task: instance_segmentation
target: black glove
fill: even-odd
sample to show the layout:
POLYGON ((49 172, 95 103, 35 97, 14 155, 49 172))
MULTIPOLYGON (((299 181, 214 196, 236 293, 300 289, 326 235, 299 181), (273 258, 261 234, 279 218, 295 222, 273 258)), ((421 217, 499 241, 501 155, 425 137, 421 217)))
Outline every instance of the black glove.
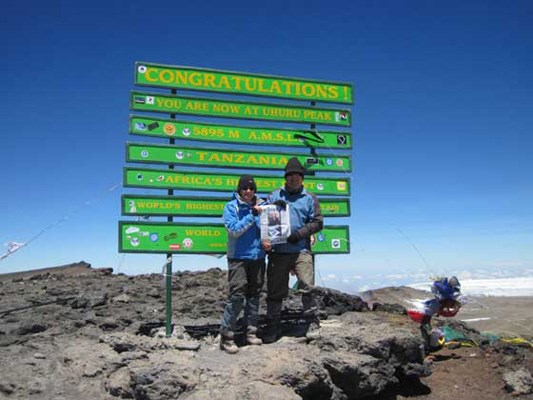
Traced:
POLYGON ((280 199, 281 200, 276 200, 273 204, 281 208, 286 209, 287 205, 285 201, 280 199))
POLYGON ((287 242, 294 245, 294 244, 298 243, 301 239, 301 236, 297 233, 291 233, 291 235, 287 238, 287 242))
POLYGON ((252 208, 252 214, 255 216, 257 216, 261 213, 258 211, 253 207, 252 208))

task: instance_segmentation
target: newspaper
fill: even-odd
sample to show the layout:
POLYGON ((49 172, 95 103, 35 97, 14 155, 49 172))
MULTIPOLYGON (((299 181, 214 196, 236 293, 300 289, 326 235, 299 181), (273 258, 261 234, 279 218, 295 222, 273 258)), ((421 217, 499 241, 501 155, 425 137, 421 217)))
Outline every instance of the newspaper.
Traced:
POLYGON ((268 240, 273 244, 277 244, 286 243, 291 233, 289 210, 289 205, 285 208, 275 205, 262 206, 260 218, 261 226, 261 240, 268 240))

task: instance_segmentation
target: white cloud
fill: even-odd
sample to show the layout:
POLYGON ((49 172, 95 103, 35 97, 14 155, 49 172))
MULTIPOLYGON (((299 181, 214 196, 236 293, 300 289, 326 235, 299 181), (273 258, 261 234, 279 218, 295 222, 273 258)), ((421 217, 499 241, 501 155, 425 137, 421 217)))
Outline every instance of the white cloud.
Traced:
POLYGON ((391 275, 386 275, 385 278, 391 280, 404 279, 409 277, 411 275, 405 274, 389 274, 391 275))

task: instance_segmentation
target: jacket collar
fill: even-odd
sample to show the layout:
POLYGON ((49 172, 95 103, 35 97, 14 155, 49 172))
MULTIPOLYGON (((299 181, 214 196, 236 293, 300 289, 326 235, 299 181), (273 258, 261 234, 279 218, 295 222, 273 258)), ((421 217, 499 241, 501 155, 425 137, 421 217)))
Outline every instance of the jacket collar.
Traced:
POLYGON ((238 192, 235 192, 233 195, 233 199, 236 199, 240 206, 241 205, 245 205, 252 206, 258 203, 258 199, 256 195, 254 195, 252 204, 249 204, 245 202, 238 192))
POLYGON ((290 191, 286 188, 285 184, 282 188, 286 193, 290 195, 294 195, 307 194, 307 191, 306 191, 304 186, 303 186, 299 189, 295 191, 290 191))

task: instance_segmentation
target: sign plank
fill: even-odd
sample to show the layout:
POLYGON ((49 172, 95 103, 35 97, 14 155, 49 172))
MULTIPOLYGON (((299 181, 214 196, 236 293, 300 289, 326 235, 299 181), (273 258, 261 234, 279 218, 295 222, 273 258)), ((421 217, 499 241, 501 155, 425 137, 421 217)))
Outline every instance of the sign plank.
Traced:
POLYGON ((171 145, 158 145, 143 143, 126 143, 126 158, 127 162, 156 163, 170 165, 185 165, 203 167, 239 168, 260 169, 270 169, 283 170, 290 157, 297 157, 307 171, 346 172, 351 172, 351 156, 321 155, 276 153, 272 152, 266 153, 245 152, 224 149, 220 150, 212 148, 200 148, 171 145))
POLYGON ((184 90, 204 91, 245 95, 261 96, 296 100, 330 102, 348 104, 354 104, 352 85, 348 83, 324 81, 311 79, 275 76, 190 67, 165 65, 143 62, 135 62, 135 85, 169 88, 184 90))
MULTIPOLYGON (((236 174, 212 173, 203 173, 126 167, 124 170, 124 186, 129 187, 163 189, 218 191, 233 192, 237 186, 240 175, 236 174)), ((348 179, 334 178, 306 177, 304 181, 304 185, 307 190, 318 195, 329 195, 350 196, 350 183, 348 179)), ((284 178, 280 177, 260 175, 254 175, 259 193, 268 193, 280 187, 284 184, 284 178)))
POLYGON ((352 118, 351 113, 348 109, 340 109, 309 107, 276 104, 272 103, 252 103, 237 101, 220 100, 208 98, 188 97, 131 91, 130 100, 130 110, 147 111, 189 115, 245 119, 252 120, 262 120, 299 123, 332 125, 350 127, 352 118))
POLYGON ((151 117, 134 116, 130 116, 129 129, 130 134, 171 139, 171 138, 187 140, 220 143, 233 143, 270 146, 312 147, 341 150, 348 150, 352 148, 352 138, 349 132, 318 131, 314 130, 278 129, 270 127, 252 127, 184 121, 151 117))
MULTIPOLYGON (((225 204, 229 201, 229 197, 204 198, 189 196, 162 196, 134 195, 129 194, 121 196, 122 211, 122 215, 141 216, 175 216, 221 217, 225 204)), ((350 201, 346 198, 320 198, 320 205, 322 213, 325 217, 345 217, 350 216, 350 201)))
MULTIPOLYGON (((225 226, 221 224, 196 224, 140 222, 119 221, 119 252, 138 253, 164 253, 187 254, 222 254, 226 252, 227 239, 225 226)), ((326 226, 323 230, 311 238, 311 249, 316 254, 349 254, 349 226, 326 226)))

